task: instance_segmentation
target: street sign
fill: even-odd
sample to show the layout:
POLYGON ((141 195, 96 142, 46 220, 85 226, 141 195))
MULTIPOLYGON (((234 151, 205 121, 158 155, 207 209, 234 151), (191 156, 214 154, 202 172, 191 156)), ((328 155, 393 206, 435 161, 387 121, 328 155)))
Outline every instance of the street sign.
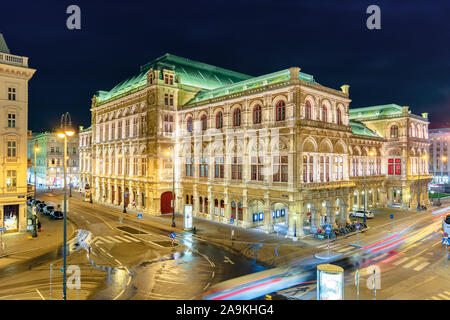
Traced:
POLYGON ((176 234, 175 233, 171 233, 170 236, 170 238, 174 239, 176 236, 176 234))
POLYGON ((142 214, 138 214, 137 217, 137 219, 141 220, 142 218, 142 214))
POLYGON ((0 227, 0 232, 6 231, 6 227, 2 227, 1 229, 0 227))
POLYGON ((443 236, 444 238, 448 238, 448 233, 446 232, 444 232, 443 236))
POLYGON ((326 225, 325 226, 325 232, 328 234, 330 234, 332 229, 332 226, 328 224, 326 225))
POLYGON ((394 219, 394 214, 390 214, 390 219, 394 220, 392 219, 394 219))
POLYGON ((448 238, 443 238, 442 243, 444 245, 450 245, 450 239, 448 238))

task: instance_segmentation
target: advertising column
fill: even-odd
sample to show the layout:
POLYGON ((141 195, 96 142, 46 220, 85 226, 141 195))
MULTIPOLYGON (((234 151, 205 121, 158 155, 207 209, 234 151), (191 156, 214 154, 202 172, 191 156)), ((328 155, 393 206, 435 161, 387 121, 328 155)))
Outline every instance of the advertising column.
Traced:
POLYGON ((322 264, 317 266, 317 300, 344 300, 344 269, 338 266, 329 264, 322 264))

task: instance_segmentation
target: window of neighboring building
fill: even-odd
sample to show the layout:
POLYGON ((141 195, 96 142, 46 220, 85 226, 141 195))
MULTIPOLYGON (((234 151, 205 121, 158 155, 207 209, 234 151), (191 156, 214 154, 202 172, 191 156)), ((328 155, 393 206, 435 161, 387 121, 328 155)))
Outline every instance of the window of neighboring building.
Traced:
POLYGON ((313 182, 315 181, 314 176, 313 166, 314 164, 314 158, 313 156, 309 156, 308 170, 309 176, 309 182, 313 182))
POLYGON ((187 130, 188 132, 192 132, 192 117, 189 117, 187 120, 187 130))
POLYGON ((276 107, 276 121, 280 121, 285 120, 285 112, 286 114, 285 106, 285 102, 282 100, 281 100, 277 102, 276 107))
POLYGON ((167 94, 165 94, 164 103, 164 105, 167 105, 165 106, 169 105, 169 95, 167 94))
POLYGON ((217 129, 221 129, 223 126, 223 116, 222 112, 219 111, 216 115, 216 127, 217 129))
POLYGON ((335 157, 334 160, 335 163, 334 164, 335 169, 334 176, 335 180, 337 180, 338 181, 343 179, 343 158, 341 157, 335 157))
POLYGON ((17 183, 16 178, 16 174, 17 176, 16 170, 7 170, 7 176, 6 183, 7 187, 16 187, 17 183))
POLYGON ((138 136, 138 132, 139 128, 138 129, 139 124, 139 120, 136 116, 133 120, 133 136, 136 137, 138 136))
POLYGON ((238 214, 237 219, 240 221, 244 220, 243 219, 243 205, 240 201, 238 204, 238 214))
POLYGON ((390 133, 390 137, 393 138, 398 138, 398 127, 397 125, 393 125, 392 127, 391 125, 390 133))
POLYGON ((236 217, 236 202, 234 201, 232 201, 231 206, 231 215, 232 217, 236 217))
POLYGON ((8 127, 11 128, 15 128, 16 126, 16 114, 14 113, 8 113, 8 127))
POLYGON ((203 131, 205 131, 207 128, 207 115, 205 114, 203 114, 201 118, 201 126, 203 131))
POLYGON ((240 126, 241 124, 241 110, 238 108, 234 110, 233 115, 233 126, 236 127, 240 126))
POLYGON ((388 159, 388 175, 401 175, 401 159, 399 158, 392 158, 388 159))
POLYGON ((125 122, 125 138, 130 137, 130 121, 128 118, 125 122))
POLYGON ((261 120, 262 113, 262 109, 260 105, 256 105, 253 109, 253 123, 256 124, 260 124, 262 119, 261 120))
POLYGON ((170 94, 169 97, 169 105, 172 106, 174 105, 174 98, 173 94, 170 94))
POLYGON ((173 115, 165 114, 163 118, 164 120, 163 126, 164 128, 164 132, 167 133, 172 133, 173 131, 173 115))
POLYGON ((303 162, 302 160, 303 167, 302 165, 303 173, 303 182, 307 183, 308 181, 308 165, 307 156, 305 156, 307 155, 303 156, 303 162))
POLYGON ((16 99, 16 88, 10 87, 8 89, 8 100, 13 101, 17 100, 16 99))
POLYGON ((174 84, 174 76, 173 75, 169 75, 169 84, 172 85, 174 84))
POLYGON ((141 161, 141 174, 142 176, 146 176, 147 168, 147 160, 146 158, 142 158, 141 161))
POLYGON ((264 180, 263 171, 263 157, 251 157, 251 180, 254 181, 262 181, 264 180))
POLYGON ((222 157, 216 157, 215 160, 215 178, 219 178, 223 179, 224 177, 224 158, 222 157))
POLYGON ((118 139, 121 139, 122 137, 122 121, 119 121, 118 124, 118 139))
POLYGON ((111 139, 115 139, 115 123, 112 123, 111 126, 111 139))
POLYGON ((342 123, 342 115, 341 110, 338 106, 337 111, 337 124, 341 125, 342 123))
POLYGON ((237 180, 242 180, 242 158, 240 157, 233 157, 231 166, 232 172, 231 178, 237 180))
POLYGON ((139 175, 138 170, 138 160, 137 158, 133 158, 133 174, 134 176, 138 176, 139 175))
POLYGON ((208 198, 205 198, 204 201, 204 212, 206 213, 210 212, 208 210, 208 198))
POLYGON ((305 106, 305 117, 307 120, 311 120, 312 116, 311 109, 311 105, 309 101, 306 101, 305 106))
POLYGON ((7 156, 10 157, 16 157, 16 150, 17 152, 16 145, 16 141, 8 141, 7 144, 7 156))

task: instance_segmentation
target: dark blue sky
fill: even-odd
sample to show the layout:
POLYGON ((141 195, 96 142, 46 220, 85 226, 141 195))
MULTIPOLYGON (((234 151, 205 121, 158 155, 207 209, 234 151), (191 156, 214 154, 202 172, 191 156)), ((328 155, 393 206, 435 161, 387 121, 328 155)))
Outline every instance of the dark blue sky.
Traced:
POLYGON ((108 90, 125 78, 138 72, 139 66, 167 52, 256 76, 295 66, 314 76, 319 83, 337 89, 343 84, 349 84, 352 107, 390 103, 411 106, 414 113, 429 112, 432 127, 450 126, 450 1, 401 1, 331 0, 301 1, 262 0, 256 1, 163 1, 36 0, 23 2, 3 1, 0 13, 0 28, 12 53, 30 57, 30 66, 38 70, 30 82, 29 99, 29 127, 33 130, 49 129, 59 125, 60 114, 69 110, 76 125, 90 125, 90 99, 97 90, 108 90), (81 30, 71 31, 66 28, 66 8, 73 3, 79 5, 82 13, 81 30), (381 30, 367 30, 366 25, 366 7, 376 3, 381 9, 381 30))

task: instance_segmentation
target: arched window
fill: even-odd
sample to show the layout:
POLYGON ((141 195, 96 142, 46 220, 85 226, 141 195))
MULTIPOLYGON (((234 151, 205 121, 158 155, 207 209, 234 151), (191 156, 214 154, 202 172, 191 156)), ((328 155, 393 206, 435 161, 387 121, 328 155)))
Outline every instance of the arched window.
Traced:
POLYGON ((276 107, 276 121, 280 121, 285 120, 285 102, 282 100, 281 100, 277 102, 276 107))
POLYGON ((199 197, 199 212, 203 212, 203 198, 201 197, 199 197))
POLYGON ((398 127, 397 125, 393 125, 392 127, 391 125, 390 133, 390 137, 393 138, 398 138, 398 127))
POLYGON ((253 123, 256 124, 260 124, 261 122, 261 107, 260 105, 256 105, 253 109, 253 123))
POLYGON ((187 120, 187 128, 188 132, 192 132, 192 117, 189 117, 187 120))
POLYGON ((322 121, 327 122, 327 109, 326 105, 323 105, 322 108, 322 121))
POLYGON ((204 212, 208 214, 209 213, 208 208, 208 198, 205 198, 204 201, 204 212))
POLYGON ((201 119, 201 123, 202 129, 203 131, 207 129, 207 117, 205 113, 204 115, 202 115, 201 119))
POLYGON ((241 110, 238 108, 234 110, 233 115, 233 126, 236 127, 240 126, 241 124, 241 110))
POLYGON ((232 212, 231 211, 232 218, 236 218, 236 203, 234 200, 231 204, 232 212))
POLYGON ((337 124, 340 124, 338 125, 342 124, 342 117, 341 110, 338 106, 337 111, 337 124))
POLYGON ((223 126, 223 116, 222 112, 218 112, 216 115, 216 127, 217 129, 221 129, 223 126))
POLYGON ((305 108, 305 117, 307 120, 311 120, 311 105, 309 101, 306 101, 305 108))

